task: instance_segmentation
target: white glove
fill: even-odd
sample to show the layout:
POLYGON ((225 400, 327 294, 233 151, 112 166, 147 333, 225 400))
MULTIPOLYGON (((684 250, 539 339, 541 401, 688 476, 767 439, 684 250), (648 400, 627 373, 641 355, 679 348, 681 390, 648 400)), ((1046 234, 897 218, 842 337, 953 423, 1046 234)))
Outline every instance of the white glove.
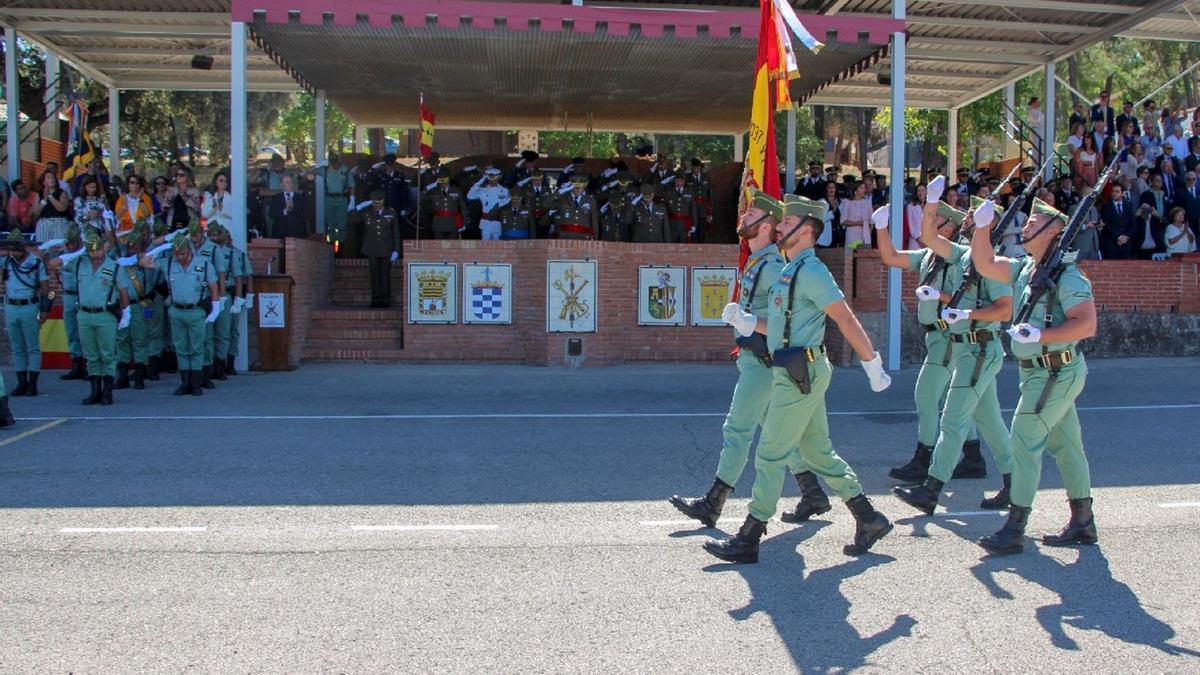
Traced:
POLYGON ((994 209, 994 204, 992 200, 987 200, 973 212, 974 227, 978 229, 986 228, 990 227, 994 219, 995 212, 994 209))
POLYGON ((40 251, 46 251, 50 249, 55 247, 60 246, 65 243, 65 239, 59 238, 57 239, 52 239, 44 242, 38 247, 40 251))
POLYGON ((118 329, 123 329, 128 327, 130 323, 131 319, 131 308, 127 306, 123 308, 121 316, 118 325, 118 329))
POLYGON ((464 173, 468 173, 476 170, 479 167, 476 165, 471 165, 462 168, 462 172, 464 173))
POLYGON ((348 204, 347 209, 347 213, 354 211, 356 206, 356 201, 355 197, 351 194, 348 204))
POLYGON ((1041 334, 1039 329, 1027 323, 1023 323, 1012 326, 1007 331, 1014 341, 1025 344, 1035 344, 1040 342, 1041 338, 1041 334))
POLYGON ((520 168, 524 165, 526 160, 523 158, 519 160, 518 160, 515 166, 515 168, 520 168))
POLYGON ((872 215, 872 221, 876 230, 880 230, 887 229, 889 225, 890 209, 890 205, 884 205, 874 211, 872 215))
POLYGON ((166 251, 172 248, 172 243, 164 243, 151 249, 144 254, 145 256, 153 258, 166 251))
POLYGON ((735 328, 739 335, 747 337, 754 333, 757 326, 757 317, 751 313, 745 311, 736 303, 728 303, 724 308, 722 314, 722 320, 735 328))
POLYGON ((379 161, 371 166, 372 169, 376 169, 376 170, 384 166, 384 162, 383 161, 379 161))
POLYGON ((618 170, 610 167, 601 173, 602 177, 607 178, 616 174, 618 170))
POLYGON ((233 302, 230 312, 233 314, 239 314, 242 310, 246 303, 245 299, 241 297, 236 297, 233 302))
POLYGON ((219 315, 223 304, 223 299, 215 301, 214 300, 212 309, 210 313, 206 318, 206 322, 211 323, 215 322, 219 315))
POLYGON ((373 202, 369 201, 365 201, 357 206, 355 210, 362 211, 371 207, 373 202))
POLYGON ((399 252, 397 251, 393 251, 390 256, 390 261, 391 263, 395 263, 399 257, 399 252))
POLYGON ((925 301, 930 300, 937 300, 940 296, 940 292, 935 288, 931 286, 921 286, 914 290, 919 300, 925 301))
POLYGON ((674 176, 668 176, 662 180, 661 179, 660 184, 665 186, 666 185, 674 180, 674 176))
POLYGON ((940 314, 941 318, 949 324, 952 324, 969 319, 972 312, 973 311, 964 309, 944 308, 940 314))
POLYGON ((528 184, 532 181, 532 177, 527 177, 517 182, 517 186, 523 187, 524 186, 528 184))
POLYGON ((253 293, 246 293, 245 298, 244 308, 249 309, 253 307, 253 305, 255 294, 253 293))
POLYGON ((81 248, 76 251, 71 253, 65 253, 59 256, 59 260, 65 263, 82 256, 86 253, 84 249, 81 248))
POLYGON ((559 188, 559 194, 566 194, 572 190, 573 186, 569 183, 559 188))
POLYGON ((329 165, 328 161, 324 160, 323 160, 319 162, 317 162, 314 166, 314 168, 318 168, 316 169, 328 167, 329 165))
POLYGON ((696 231, 696 227, 693 227, 689 229, 688 234, 689 236, 694 235, 695 235, 696 231))
POLYGON ((436 182, 431 182, 425 187, 425 191, 431 191, 439 187, 439 184, 436 182))
POLYGON ((120 266, 125 267, 133 266, 138 264, 139 258, 137 255, 130 255, 132 256, 120 257, 116 261, 120 266))
POLYGON ((607 212, 609 207, 609 203, 606 203, 600 207, 599 212, 599 213, 603 214, 607 212))
POLYGON ((936 204, 944 193, 946 180, 944 175, 939 175, 929 182, 927 189, 926 203, 931 204, 936 204))
POLYGON ((643 197, 643 194, 639 194, 631 200, 631 205, 635 205, 639 204, 643 197))
POLYGON ((890 386, 891 378, 884 370, 881 356, 876 351, 873 359, 869 361, 859 361, 862 367, 866 373, 869 379, 872 391, 877 393, 885 390, 890 386))

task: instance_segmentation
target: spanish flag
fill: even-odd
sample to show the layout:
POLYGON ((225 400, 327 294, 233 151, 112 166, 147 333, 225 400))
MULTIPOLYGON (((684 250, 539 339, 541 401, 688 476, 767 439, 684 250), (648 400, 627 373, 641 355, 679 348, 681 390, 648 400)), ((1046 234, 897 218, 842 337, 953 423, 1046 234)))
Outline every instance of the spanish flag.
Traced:
POLYGON ((77 176, 87 173, 87 165, 98 156, 90 134, 87 128, 88 113, 86 108, 78 98, 73 98, 70 105, 70 121, 66 162, 66 167, 63 173, 63 179, 69 182, 77 176))
POLYGON ((435 126, 435 118, 434 113, 425 106, 422 93, 420 100, 420 107, 419 105, 421 130, 420 141, 420 150, 422 157, 428 159, 433 151, 434 134, 435 126))

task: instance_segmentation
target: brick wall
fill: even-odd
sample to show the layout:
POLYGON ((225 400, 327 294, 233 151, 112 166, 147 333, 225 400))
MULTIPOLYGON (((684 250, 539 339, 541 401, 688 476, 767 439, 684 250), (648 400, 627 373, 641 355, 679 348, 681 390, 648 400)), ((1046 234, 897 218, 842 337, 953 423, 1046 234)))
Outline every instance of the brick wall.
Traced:
MULTIPOLYGON (((284 264, 283 272, 292 277, 294 284, 292 290, 291 305, 289 357, 292 363, 299 365, 301 358, 310 318, 314 308, 325 306, 329 301, 333 277, 333 256, 330 247, 323 242, 301 239, 287 238, 284 244, 284 264)), ((255 271, 265 271, 265 265, 259 267, 255 260, 255 271)))

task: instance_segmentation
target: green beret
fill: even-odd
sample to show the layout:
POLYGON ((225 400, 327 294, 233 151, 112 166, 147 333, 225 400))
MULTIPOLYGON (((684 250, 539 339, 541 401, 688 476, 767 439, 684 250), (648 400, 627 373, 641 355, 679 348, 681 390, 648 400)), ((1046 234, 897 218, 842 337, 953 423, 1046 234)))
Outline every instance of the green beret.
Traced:
POLYGON ((69 243, 81 243, 81 234, 77 224, 71 224, 66 231, 64 239, 69 243))
POLYGON ((200 223, 198 220, 194 220, 189 223, 188 228, 188 235, 191 236, 202 233, 202 228, 200 223))
POLYGON ((750 197, 750 205, 754 207, 759 208, 778 221, 783 219, 784 214, 783 203, 760 190, 752 189, 750 197))
POLYGON ((1031 215, 1036 214, 1043 214, 1062 220, 1065 224, 1068 219, 1065 214, 1040 199, 1035 197, 1033 203, 1031 211, 1031 215))
POLYGON ((187 238, 181 233, 176 235, 172 241, 172 245, 173 251, 177 252, 188 249, 190 247, 190 243, 187 238))
POLYGON ((961 225, 965 219, 966 213, 955 208, 944 202, 939 202, 938 207, 937 214, 940 218, 944 218, 948 219, 957 225, 961 225))
POLYGON ((810 200, 801 196, 793 195, 790 194, 785 196, 783 203, 783 208, 784 216, 798 216, 802 218, 812 218, 823 222, 826 211, 826 205, 824 201, 818 201, 810 200))
MULTIPOLYGON (((972 211, 974 211, 981 207, 986 200, 983 199, 977 196, 972 196, 970 199, 970 207, 972 211)), ((1005 210, 997 204, 993 205, 995 216, 997 220, 1003 217, 1005 210)))

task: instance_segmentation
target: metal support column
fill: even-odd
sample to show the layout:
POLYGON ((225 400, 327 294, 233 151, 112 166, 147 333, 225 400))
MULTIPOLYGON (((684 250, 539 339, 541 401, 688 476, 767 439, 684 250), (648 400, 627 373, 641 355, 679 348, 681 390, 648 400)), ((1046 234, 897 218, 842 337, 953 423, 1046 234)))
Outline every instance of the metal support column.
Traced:
POLYGON ((740 133, 734 135, 733 139, 734 141, 734 162, 744 162, 744 135, 740 133))
MULTIPOLYGON (((1006 128, 1010 134, 1016 135, 1016 121, 1015 117, 1016 105, 1015 82, 1007 85, 1004 90, 1004 100, 1007 108, 1005 112, 1006 123, 1006 128)), ((1005 147, 1004 158, 1020 157, 1021 153, 1020 147, 1006 134, 1004 137, 1004 143, 1005 147)))
POLYGON ((10 184, 20 178, 21 172, 20 158, 19 83, 17 68, 17 34, 14 28, 8 26, 5 30, 6 75, 5 93, 8 113, 7 128, 7 150, 8 180, 10 184))
POLYGON ((956 177, 959 160, 959 110, 955 108, 948 109, 948 134, 947 161, 945 169, 947 179, 952 183, 956 181, 956 177))
MULTIPOLYGON (((115 88, 109 88, 108 95, 109 118, 108 125, 108 144, 109 158, 108 167, 111 179, 122 175, 120 155, 120 91, 115 88)), ((128 186, 121 186, 123 189, 128 186)))
MULTIPOLYGON (((326 160, 326 95, 324 90, 317 90, 315 97, 315 164, 326 160)), ((326 186, 323 172, 316 172, 316 189, 315 204, 316 216, 315 220, 316 232, 323 235, 326 231, 325 212, 326 186)))
MULTIPOLYGON (((905 170, 905 150, 907 146, 904 123, 905 114, 906 36, 904 31, 893 33, 891 48, 891 95, 890 174, 892 179, 890 194, 890 222, 895 225, 889 229, 893 242, 898 250, 903 248, 903 227, 899 227, 903 221, 905 170)), ((888 370, 897 371, 900 367, 901 271, 895 268, 888 268, 887 331, 885 365, 888 370)), ((901 22, 905 21, 906 5, 905 0, 892 0, 892 17, 901 22)))
MULTIPOLYGON (((1044 121, 1043 142, 1040 157, 1044 163, 1054 151, 1055 139, 1056 113, 1056 62, 1051 62, 1045 65, 1045 89, 1043 105, 1044 121)), ((1049 181, 1057 168, 1051 163, 1046 167, 1045 178, 1049 181)))
MULTIPOLYGON (((246 45, 247 39, 245 22, 231 22, 230 154, 231 158, 230 197, 233 201, 231 231, 231 238, 235 245, 247 252, 247 161, 246 45)), ((248 312, 243 311, 236 317, 239 324, 237 354, 234 365, 238 371, 245 371, 248 367, 248 312)))
POLYGON ((794 106, 787 111, 787 137, 786 160, 786 172, 784 190, 786 195, 794 192, 796 187, 796 133, 797 113, 794 106))

